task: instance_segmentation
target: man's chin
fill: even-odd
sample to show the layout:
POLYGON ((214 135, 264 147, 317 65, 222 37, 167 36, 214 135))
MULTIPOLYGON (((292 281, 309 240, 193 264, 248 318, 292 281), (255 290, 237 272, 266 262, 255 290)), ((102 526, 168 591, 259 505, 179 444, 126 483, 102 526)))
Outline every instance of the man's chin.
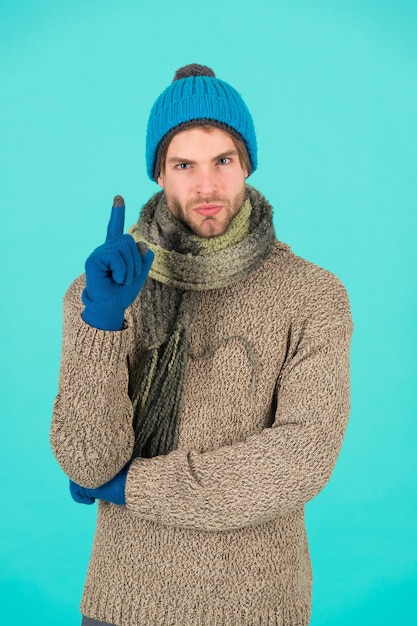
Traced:
POLYGON ((208 218, 199 224, 189 225, 192 231, 197 235, 201 237, 216 237, 222 235, 227 231, 228 225, 213 218, 208 218))

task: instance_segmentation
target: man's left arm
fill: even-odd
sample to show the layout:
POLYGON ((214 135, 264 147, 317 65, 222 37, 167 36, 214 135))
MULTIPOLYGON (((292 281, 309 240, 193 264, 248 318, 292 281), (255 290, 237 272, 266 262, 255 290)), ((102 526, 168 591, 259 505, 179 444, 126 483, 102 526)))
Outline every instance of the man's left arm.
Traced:
POLYGON ((349 356, 352 327, 347 297, 343 287, 337 281, 335 292, 318 304, 320 323, 315 323, 314 315, 300 335, 296 350, 286 361, 277 384, 277 407, 274 425, 241 442, 205 453, 189 452, 179 449, 165 456, 133 460, 127 475, 125 494, 127 508, 137 516, 167 525, 211 531, 231 530, 267 522, 301 507, 319 493, 329 479, 341 447, 350 409, 349 368, 349 356), (337 299, 337 315, 331 307, 331 301, 337 299))

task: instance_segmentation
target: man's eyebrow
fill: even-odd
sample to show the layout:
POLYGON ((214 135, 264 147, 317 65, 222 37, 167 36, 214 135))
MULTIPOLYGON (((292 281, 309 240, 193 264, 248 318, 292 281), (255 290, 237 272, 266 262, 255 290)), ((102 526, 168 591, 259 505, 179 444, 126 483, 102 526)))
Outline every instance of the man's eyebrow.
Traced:
MULTIPOLYGON (((167 159, 167 163, 185 163, 194 164, 197 162, 188 158, 177 156, 172 156, 167 159)), ((212 161, 216 161, 225 158, 238 155, 237 149, 231 149, 219 154, 212 158, 212 161)))
POLYGON ((235 149, 231 148, 231 149, 224 152, 214 157, 213 161, 216 161, 225 158, 238 155, 238 151, 235 149))
POLYGON ((193 164, 196 162, 188 158, 177 156, 173 156, 167 159, 167 163, 188 163, 193 164))

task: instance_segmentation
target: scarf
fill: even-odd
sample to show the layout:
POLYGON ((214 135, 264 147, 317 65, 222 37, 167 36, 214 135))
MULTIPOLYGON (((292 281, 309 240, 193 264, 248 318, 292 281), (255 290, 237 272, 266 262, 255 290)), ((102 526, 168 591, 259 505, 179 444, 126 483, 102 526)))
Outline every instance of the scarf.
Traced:
MULTIPOLYGON (((223 288, 239 281, 261 266, 270 253, 276 240, 272 220, 272 208, 263 196, 254 188, 247 186, 244 203, 224 234, 217 237, 204 238, 193 234, 188 227, 178 221, 169 211, 163 190, 156 194, 142 209, 138 222, 129 231, 137 243, 143 241, 154 251, 155 257, 147 280, 141 292, 141 320, 145 354, 135 378, 131 384, 131 396, 134 412, 135 445, 133 456, 149 457, 166 454, 177 447, 187 358, 192 355, 189 341, 195 306, 200 291, 223 288)), ((214 352, 217 346, 210 350, 211 356, 214 352)))

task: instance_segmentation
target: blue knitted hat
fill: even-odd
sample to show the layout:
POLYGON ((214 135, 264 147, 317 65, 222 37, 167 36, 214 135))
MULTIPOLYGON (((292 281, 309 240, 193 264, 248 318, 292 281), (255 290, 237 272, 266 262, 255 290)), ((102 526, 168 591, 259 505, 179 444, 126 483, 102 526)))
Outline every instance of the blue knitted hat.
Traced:
POLYGON ((239 93, 227 83, 215 77, 214 73, 210 68, 196 64, 192 64, 179 69, 176 73, 173 81, 157 99, 151 110, 147 128, 146 147, 146 162, 148 175, 153 181, 158 178, 160 171, 160 160, 163 149, 171 139, 175 133, 186 128, 204 123, 209 124, 222 128, 245 142, 251 163, 251 173, 257 168, 257 145, 253 121, 248 109, 239 93))

